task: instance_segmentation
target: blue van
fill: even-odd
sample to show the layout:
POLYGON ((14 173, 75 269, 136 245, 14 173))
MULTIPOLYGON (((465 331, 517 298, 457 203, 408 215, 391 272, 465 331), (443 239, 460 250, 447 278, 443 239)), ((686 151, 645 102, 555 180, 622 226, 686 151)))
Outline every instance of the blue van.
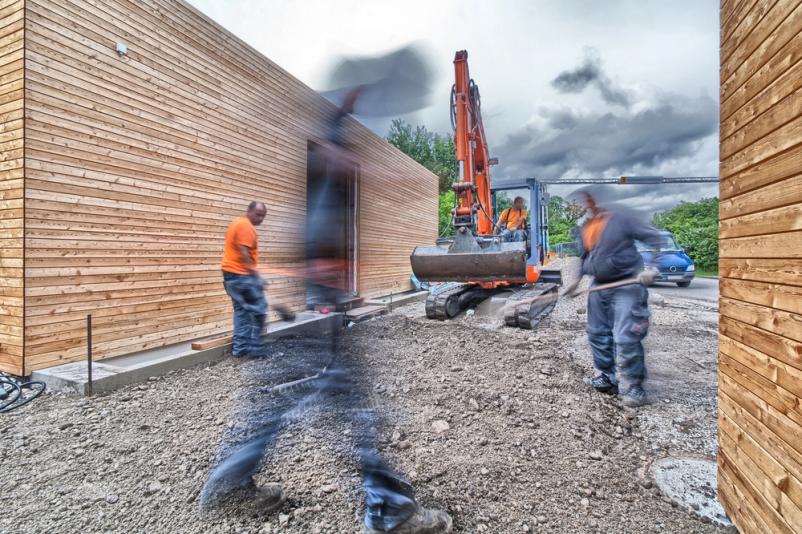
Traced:
MULTIPOLYGON (((665 231, 659 232, 663 237, 665 242, 663 247, 660 251, 661 255, 658 260, 657 266, 658 276, 655 281, 675 282, 679 287, 688 287, 695 275, 695 267, 693 261, 682 248, 678 246, 672 233, 665 231)), ((646 264, 652 260, 654 253, 659 251, 650 250, 648 246, 641 242, 636 242, 636 246, 646 264)))

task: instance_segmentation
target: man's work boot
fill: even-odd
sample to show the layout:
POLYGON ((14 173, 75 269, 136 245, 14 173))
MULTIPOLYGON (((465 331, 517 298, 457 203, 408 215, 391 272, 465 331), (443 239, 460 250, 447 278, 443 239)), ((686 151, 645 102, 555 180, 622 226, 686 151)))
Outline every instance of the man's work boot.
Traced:
POLYGON ((285 495, 280 484, 266 484, 258 487, 251 478, 244 484, 235 488, 209 496, 202 496, 201 501, 201 509, 208 509, 223 505, 224 503, 234 501, 247 504, 245 505, 255 513, 264 514, 269 514, 278 510, 283 504, 285 500, 285 495))
MULTIPOLYGON (((392 534, 442 534, 450 532, 452 528, 452 519, 447 513, 443 511, 418 507, 416 513, 406 521, 391 530, 385 532, 392 534)), ((363 534, 381 534, 386 531, 376 530, 363 525, 363 534)))
POLYGON ((618 393, 618 385, 612 382, 606 373, 600 373, 599 375, 593 378, 586 378, 583 382, 593 387, 597 391, 604 393, 613 395, 618 393))
POLYGON ((285 500, 285 495, 280 484, 275 483, 258 486, 252 481, 242 488, 242 493, 236 496, 243 501, 250 501, 254 512, 261 514, 268 514, 277 511, 283 504, 285 500))
POLYGON ((648 397, 642 387, 637 385, 633 385, 624 393, 620 396, 622 404, 627 407, 633 408, 643 406, 649 403, 648 397))

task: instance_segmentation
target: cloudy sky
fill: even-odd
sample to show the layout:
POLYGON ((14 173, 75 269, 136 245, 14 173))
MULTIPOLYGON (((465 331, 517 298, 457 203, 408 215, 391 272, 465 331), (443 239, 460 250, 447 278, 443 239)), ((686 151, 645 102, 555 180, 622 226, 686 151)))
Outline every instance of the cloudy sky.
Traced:
MULTIPOLYGON (((502 161, 494 170, 499 177, 610 177, 622 175, 715 176, 718 170, 718 0, 520 0, 478 1, 422 0, 389 1, 335 0, 274 1, 262 0, 189 0, 192 4, 314 89, 327 90, 328 76, 339 58, 382 54, 414 42, 424 52, 433 72, 432 96, 429 106, 403 118, 443 134, 450 133, 448 97, 453 80, 453 58, 455 50, 468 49, 471 75, 480 87, 485 125, 492 154, 502 161)), ((638 198, 639 207, 652 212, 684 201, 717 195, 717 185, 618 187, 620 198, 638 198)), ((386 135, 390 120, 365 117, 360 119, 380 135, 386 135)), ((551 193, 564 194, 572 188, 552 186, 551 193)))

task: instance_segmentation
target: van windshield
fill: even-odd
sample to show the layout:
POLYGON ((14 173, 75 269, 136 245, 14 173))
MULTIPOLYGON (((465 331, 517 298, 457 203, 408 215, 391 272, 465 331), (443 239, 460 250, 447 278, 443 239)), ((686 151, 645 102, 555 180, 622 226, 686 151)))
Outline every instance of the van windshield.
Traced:
MULTIPOLYGON (((663 247, 661 247, 660 252, 664 252, 675 251, 681 250, 674 239, 674 237, 669 235, 670 236, 662 236, 665 241, 663 247)), ((653 251, 653 249, 648 245, 640 241, 635 241, 635 244, 638 251, 653 251)))

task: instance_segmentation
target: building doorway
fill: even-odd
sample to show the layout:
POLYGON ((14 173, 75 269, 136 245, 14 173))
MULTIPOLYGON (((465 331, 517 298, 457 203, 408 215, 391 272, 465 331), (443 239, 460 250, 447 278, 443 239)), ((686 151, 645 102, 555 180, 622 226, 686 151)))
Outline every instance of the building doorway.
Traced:
MULTIPOLYGON (((315 269, 326 271, 323 275, 326 284, 336 286, 342 295, 352 297, 358 295, 358 227, 359 195, 358 184, 359 168, 356 163, 338 154, 337 157, 320 145, 310 142, 308 146, 307 167, 307 204, 305 237, 307 264, 315 269)), ((313 283, 307 285, 307 305, 312 307, 325 301, 325 297, 313 283)))

